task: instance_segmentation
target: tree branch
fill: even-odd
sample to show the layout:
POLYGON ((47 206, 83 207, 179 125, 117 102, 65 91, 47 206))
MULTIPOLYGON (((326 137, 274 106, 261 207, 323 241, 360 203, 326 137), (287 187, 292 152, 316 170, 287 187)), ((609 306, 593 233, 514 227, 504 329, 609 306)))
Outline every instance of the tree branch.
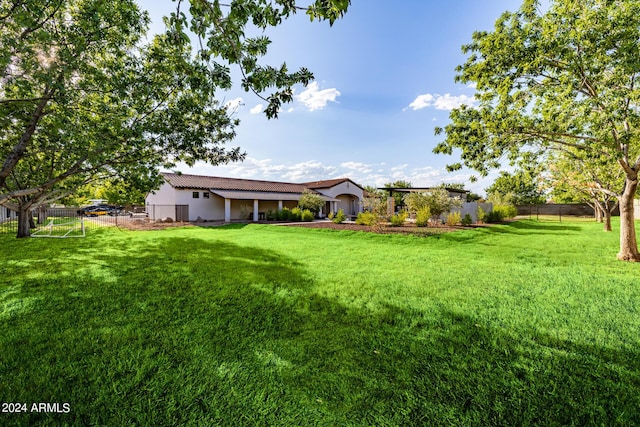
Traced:
POLYGON ((21 158, 23 157, 27 147, 30 143, 33 135, 40 120, 44 114, 44 109, 49 101, 52 99, 55 89, 50 87, 45 91, 45 95, 41 99, 32 115, 30 122, 18 142, 7 156, 0 170, 0 187, 4 186, 6 179, 21 158))

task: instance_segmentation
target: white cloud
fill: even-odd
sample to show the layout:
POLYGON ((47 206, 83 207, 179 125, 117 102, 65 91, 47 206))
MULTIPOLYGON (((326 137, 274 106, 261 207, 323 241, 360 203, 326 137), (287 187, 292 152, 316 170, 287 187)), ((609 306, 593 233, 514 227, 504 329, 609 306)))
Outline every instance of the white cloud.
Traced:
POLYGON ((217 176, 225 176, 239 178, 293 182, 303 182, 335 178, 338 171, 338 167, 325 165, 321 162, 312 160, 297 163, 292 165, 280 164, 275 164, 272 159, 264 159, 260 160, 248 157, 242 162, 214 167, 202 164, 190 171, 184 173, 192 173, 217 176))
POLYGON ((242 104, 243 106, 243 99, 239 97, 228 101, 224 104, 225 108, 231 112, 235 112, 242 104))
POLYGON ((415 111, 423 108, 430 107, 434 98, 434 96, 428 93, 427 94, 421 95, 415 98, 413 102, 409 104, 408 108, 412 108, 415 111))
POLYGON ((425 108, 430 108, 432 107, 439 110, 445 110, 449 111, 462 105, 474 106, 476 101, 473 96, 464 95, 454 96, 448 93, 444 95, 432 94, 427 93, 417 96, 411 104, 402 111, 406 110, 410 108, 415 111, 425 108))
POLYGON ((329 101, 336 102, 336 98, 340 96, 340 92, 335 88, 332 88, 320 90, 317 82, 313 81, 306 89, 296 96, 297 99, 304 104, 308 111, 314 111, 318 109, 323 109, 329 101))
POLYGON ((474 106, 475 100, 473 96, 461 95, 457 96, 453 96, 449 94, 445 94, 444 96, 437 96, 434 104, 436 109, 441 110, 447 110, 449 111, 462 105, 474 106))
POLYGON ((367 174, 372 172, 374 167, 380 166, 380 164, 371 164, 371 165, 359 162, 344 162, 340 164, 341 167, 361 173, 363 173, 367 174))
POLYGON ((410 182, 413 187, 432 187, 444 183, 464 183, 466 189, 479 194, 484 194, 484 189, 492 183, 498 173, 480 179, 474 183, 470 181, 472 173, 468 171, 460 171, 455 174, 448 173, 445 168, 428 166, 422 167, 411 167, 407 164, 388 165, 383 163, 369 164, 353 161, 342 162, 337 166, 328 165, 316 160, 311 160, 290 164, 275 163, 272 159, 258 159, 247 157, 244 162, 214 167, 200 163, 195 167, 190 169, 185 166, 180 168, 184 173, 252 179, 291 182, 305 182, 343 177, 347 177, 361 185, 370 185, 381 187, 388 183, 401 180, 410 182))
POLYGON ((263 105, 261 104, 257 104, 257 105, 250 109, 250 114, 255 115, 261 113, 263 110, 263 105))
POLYGON ((285 180, 289 180, 295 182, 311 181, 334 178, 337 172, 337 168, 333 166, 327 166, 318 161, 312 160, 310 161, 302 162, 294 165, 287 168, 287 172, 282 176, 285 180))

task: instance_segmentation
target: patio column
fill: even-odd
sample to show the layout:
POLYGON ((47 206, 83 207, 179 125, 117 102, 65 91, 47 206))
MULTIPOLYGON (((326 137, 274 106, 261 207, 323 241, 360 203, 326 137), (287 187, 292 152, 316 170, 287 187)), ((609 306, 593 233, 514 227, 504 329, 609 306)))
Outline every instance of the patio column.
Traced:
POLYGON ((395 200, 391 195, 387 200, 387 214, 390 215, 390 216, 395 214, 395 200))
POLYGON ((256 200, 254 200, 253 215, 253 221, 256 222, 258 221, 259 217, 259 212, 258 214, 259 206, 259 202, 256 198, 256 200))
POLYGON ((230 222, 231 220, 231 199, 225 198, 225 212, 224 217, 225 215, 224 221, 226 222, 230 222))
POLYGON ((279 200, 278 203, 278 210, 282 210, 283 208, 283 200, 279 200))

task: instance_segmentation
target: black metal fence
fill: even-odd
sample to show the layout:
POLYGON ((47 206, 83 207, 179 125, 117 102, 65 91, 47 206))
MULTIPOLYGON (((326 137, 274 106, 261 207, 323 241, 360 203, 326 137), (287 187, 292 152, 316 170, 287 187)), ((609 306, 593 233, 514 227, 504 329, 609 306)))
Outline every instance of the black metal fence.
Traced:
MULTIPOLYGON (((32 225, 36 225, 32 230, 32 234, 37 234, 41 235, 54 230, 57 234, 65 233, 67 229, 73 228, 79 230, 82 226, 86 232, 97 228, 123 225, 135 219, 145 218, 147 215, 144 207, 136 207, 124 210, 119 214, 110 214, 82 215, 78 212, 80 207, 67 207, 61 208, 58 207, 54 208, 37 209, 33 211, 32 225)), ((18 228, 18 224, 17 213, 4 208, 0 217, 0 233, 5 234, 17 234, 18 228)))
MULTIPOLYGON (((592 217, 595 215, 593 207, 586 204, 538 204, 536 205, 518 205, 517 207, 518 215, 525 216, 535 217, 543 215, 550 216, 575 216, 592 217)), ((613 213, 614 216, 619 215, 619 211, 617 208, 613 213)))

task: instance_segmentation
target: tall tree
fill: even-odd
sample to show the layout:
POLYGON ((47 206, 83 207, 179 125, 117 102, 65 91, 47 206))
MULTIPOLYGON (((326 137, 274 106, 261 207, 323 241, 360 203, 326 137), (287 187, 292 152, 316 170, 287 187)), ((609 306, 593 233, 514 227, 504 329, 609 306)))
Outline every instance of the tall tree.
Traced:
POLYGON ((0 202, 19 211, 18 236, 29 236, 28 218, 33 207, 99 178, 116 176, 158 183, 158 169, 170 167, 180 160, 189 164, 199 160, 217 164, 243 159, 244 155, 239 148, 225 148, 233 137, 238 123, 217 99, 217 91, 232 87, 229 65, 236 64, 242 71, 242 86, 270 101, 265 113, 270 118, 277 117, 280 106, 292 99, 292 86, 298 83, 306 84, 314 77, 306 68, 290 73, 284 65, 277 68, 259 65, 259 58, 267 53, 268 37, 246 38, 245 26, 254 25, 263 29, 277 24, 302 8, 314 19, 327 19, 331 23, 345 12, 349 4, 348 0, 317 0, 307 8, 297 7, 294 1, 233 0, 224 6, 217 1, 192 0, 189 4, 190 21, 182 10, 187 3, 176 1, 176 12, 167 17, 167 33, 156 37, 148 45, 143 42, 149 19, 132 0, 69 0, 47 1, 24 0, 0 3, 0 45, 5 46, 0 55, 0 202), (199 38, 197 52, 192 48, 189 31, 199 38))
POLYGON ((576 200, 586 203, 593 207, 597 219, 604 223, 604 231, 612 231, 611 217, 618 204, 618 190, 624 186, 624 172, 618 168, 610 168, 609 159, 585 159, 581 157, 582 153, 571 150, 565 150, 564 152, 557 154, 549 159, 549 173, 548 180, 552 188, 554 196, 575 201, 576 200))
POLYGON ((544 203, 544 199, 539 175, 523 170, 517 170, 513 173, 502 171, 490 187, 486 188, 485 190, 489 198, 498 195, 502 200, 506 200, 515 205, 524 205, 544 203))
POLYGON ((640 0, 553 0, 543 9, 539 0, 526 0, 517 12, 506 12, 498 19, 492 32, 475 32, 471 43, 463 48, 469 56, 464 65, 458 67, 457 81, 476 84, 478 108, 464 106, 451 111, 451 123, 444 128, 436 128, 436 134, 444 133, 447 138, 436 147, 435 152, 451 154, 454 148, 462 149, 462 162, 449 166, 454 169, 465 165, 485 174, 492 168, 498 167, 505 154, 513 162, 533 147, 545 151, 569 148, 582 152, 584 158, 609 159, 608 167, 620 169, 624 175, 624 186, 616 194, 620 202, 621 219, 619 260, 640 261, 634 222, 633 201, 638 183, 638 171, 640 167, 640 140, 638 136, 640 92, 637 85, 640 69, 638 42, 640 38, 640 0))

